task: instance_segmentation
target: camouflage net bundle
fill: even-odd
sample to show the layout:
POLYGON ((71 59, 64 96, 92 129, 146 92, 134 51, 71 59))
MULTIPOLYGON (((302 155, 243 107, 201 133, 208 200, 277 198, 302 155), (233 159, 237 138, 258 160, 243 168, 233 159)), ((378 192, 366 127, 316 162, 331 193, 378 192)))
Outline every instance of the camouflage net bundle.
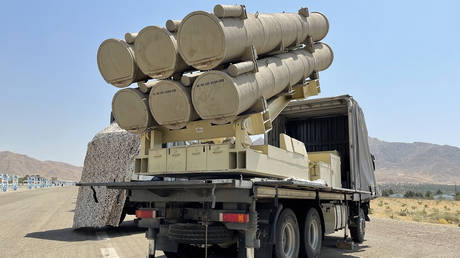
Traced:
MULTIPOLYGON (((112 124, 100 132, 89 142, 82 173, 81 182, 129 182, 134 170, 134 157, 138 154, 140 147, 140 142, 139 137, 120 128, 116 123, 112 124)), ((88 227, 97 228, 107 226, 118 226, 122 212, 126 197, 125 190, 115 190, 104 187, 93 187, 85 186, 79 188, 74 217, 73 229, 88 227)))

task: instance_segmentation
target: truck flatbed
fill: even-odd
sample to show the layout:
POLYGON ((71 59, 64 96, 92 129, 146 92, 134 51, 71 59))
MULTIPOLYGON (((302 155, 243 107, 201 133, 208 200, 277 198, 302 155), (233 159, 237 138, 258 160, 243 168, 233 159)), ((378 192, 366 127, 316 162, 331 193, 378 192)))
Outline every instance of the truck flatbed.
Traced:
POLYGON ((230 189, 251 190, 253 197, 257 199, 262 198, 307 199, 344 200, 368 200, 376 194, 368 191, 354 190, 350 189, 330 187, 317 182, 291 179, 292 180, 260 179, 247 180, 231 179, 210 179, 206 180, 147 181, 116 182, 102 183, 101 182, 95 183, 81 182, 76 185, 80 186, 105 187, 112 189, 137 190, 148 190, 152 191, 161 190, 166 190, 173 191, 177 189, 181 191, 185 188, 189 191, 198 190, 210 190, 215 193, 222 189, 230 189))

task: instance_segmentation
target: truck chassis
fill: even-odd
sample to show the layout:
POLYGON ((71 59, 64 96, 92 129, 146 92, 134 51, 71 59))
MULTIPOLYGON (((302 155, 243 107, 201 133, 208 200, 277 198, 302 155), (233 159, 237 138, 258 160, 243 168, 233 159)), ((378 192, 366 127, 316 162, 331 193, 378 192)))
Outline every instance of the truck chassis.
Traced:
POLYGON ((78 185, 95 187, 102 186, 113 189, 124 189, 128 191, 128 201, 137 208, 138 226, 147 228, 146 237, 149 241, 149 257, 155 257, 155 250, 162 250, 168 258, 173 257, 235 257, 242 258, 265 257, 319 257, 323 236, 341 229, 350 229, 352 239, 356 242, 363 242, 365 226, 365 214, 369 200, 374 196, 371 192, 330 187, 320 184, 301 180, 249 179, 231 179, 200 179, 165 181, 143 181, 104 183, 82 183, 78 185))

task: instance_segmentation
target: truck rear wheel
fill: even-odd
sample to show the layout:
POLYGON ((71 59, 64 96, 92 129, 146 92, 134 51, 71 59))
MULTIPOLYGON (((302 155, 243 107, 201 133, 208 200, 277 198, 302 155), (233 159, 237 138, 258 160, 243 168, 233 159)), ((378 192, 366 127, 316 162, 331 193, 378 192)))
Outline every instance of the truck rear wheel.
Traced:
POLYGON ((306 214, 304 223, 303 228, 302 242, 304 250, 304 254, 309 258, 315 258, 320 256, 322 244, 322 233, 323 235, 322 229, 321 218, 316 208, 310 208, 306 214))
POLYGON ((363 209, 359 208, 359 215, 356 221, 355 225, 357 226, 349 227, 352 240, 357 243, 361 243, 364 241, 365 233, 365 217, 363 209))
POLYGON ((284 209, 281 213, 278 219, 276 227, 275 238, 275 258, 297 258, 299 254, 300 243, 300 239, 299 226, 295 213, 290 209, 284 209))

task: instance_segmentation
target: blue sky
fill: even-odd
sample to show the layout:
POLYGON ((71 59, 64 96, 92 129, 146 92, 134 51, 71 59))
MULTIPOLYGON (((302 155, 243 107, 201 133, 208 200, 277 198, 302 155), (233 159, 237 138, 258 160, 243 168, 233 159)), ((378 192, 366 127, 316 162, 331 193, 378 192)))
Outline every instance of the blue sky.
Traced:
MULTIPOLYGON (((58 1, 17 1, 3 1, 0 10, 1 37, 0 66, 1 83, 0 100, 0 149, 21 153, 43 160, 56 160, 82 166, 87 143, 95 133, 108 124, 112 97, 117 89, 104 82, 97 69, 96 54, 99 43, 108 38, 122 38, 125 32, 137 31, 148 25, 163 25, 167 19, 180 19, 193 10, 211 11, 216 3, 236 4, 235 1, 58 1)), ((331 24, 328 36, 323 40, 334 49, 335 57, 333 65, 321 74, 322 97, 349 94, 356 98, 364 110, 370 135, 388 141, 414 142, 420 141, 460 146, 460 49, 460 16, 456 13, 460 8, 459 1, 284 1, 241 1, 250 12, 296 12, 301 6, 326 14, 331 24)))

